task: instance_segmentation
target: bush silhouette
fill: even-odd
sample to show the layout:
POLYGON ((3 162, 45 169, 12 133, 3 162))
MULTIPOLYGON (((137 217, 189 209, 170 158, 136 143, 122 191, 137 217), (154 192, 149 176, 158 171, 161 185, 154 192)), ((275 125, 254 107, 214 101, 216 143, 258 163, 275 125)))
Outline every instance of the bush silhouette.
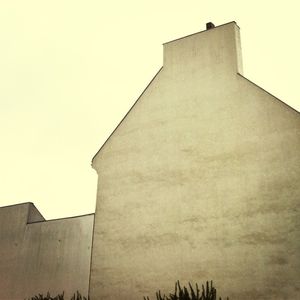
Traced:
MULTIPOLYGON (((39 294, 27 299, 28 300, 65 300, 64 292, 61 294, 55 295, 57 296, 52 297, 49 292, 48 292, 46 296, 42 295, 44 294, 39 294)), ((88 298, 84 297, 77 291, 76 294, 74 293, 70 300, 89 300, 89 296, 88 298)))
MULTIPOLYGON (((175 292, 172 294, 171 292, 168 297, 164 294, 162 297, 160 290, 156 293, 156 299, 159 300, 217 300, 217 292, 215 287, 213 287, 213 282, 206 282, 206 288, 203 284, 202 287, 202 291, 200 291, 200 290, 197 283, 196 284, 196 288, 194 289, 191 284, 190 282, 189 285, 189 289, 184 286, 182 288, 179 281, 178 280, 175 284, 175 292)), ((148 296, 143 298, 145 299, 143 300, 150 300, 148 296)), ((222 300, 221 296, 218 300, 222 300)), ((229 298, 226 299, 229 300, 229 298)))

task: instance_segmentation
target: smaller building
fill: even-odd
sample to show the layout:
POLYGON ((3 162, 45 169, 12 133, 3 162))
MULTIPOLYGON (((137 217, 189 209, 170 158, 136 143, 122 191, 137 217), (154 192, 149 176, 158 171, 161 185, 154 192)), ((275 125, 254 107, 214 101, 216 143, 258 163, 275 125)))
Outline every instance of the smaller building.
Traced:
POLYGON ((94 218, 93 214, 47 221, 44 218, 33 203, 24 203, 20 204, 8 206, 0 208, 0 239, 1 243, 0 252, 0 300, 23 300, 41 293, 45 294, 49 291, 53 295, 64 292, 67 297, 78 290, 83 295, 88 295, 88 291, 90 274, 90 266, 93 222, 94 218))

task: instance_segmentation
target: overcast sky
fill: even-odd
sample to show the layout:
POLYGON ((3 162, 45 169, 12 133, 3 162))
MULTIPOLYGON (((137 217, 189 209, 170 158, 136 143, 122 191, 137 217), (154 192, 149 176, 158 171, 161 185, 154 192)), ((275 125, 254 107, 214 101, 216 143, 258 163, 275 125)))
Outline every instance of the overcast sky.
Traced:
POLYGON ((205 29, 205 24, 210 21, 218 25, 235 20, 240 27, 245 76, 294 108, 300 111, 299 72, 300 68, 299 7, 296 0, 276 1, 226 1, 130 0, 124 1, 78 0, 8 0, 0 3, 0 135, 1 139, 0 172, 0 206, 30 201, 34 203, 44 216, 48 219, 91 213, 95 208, 97 175, 90 165, 94 155, 162 65, 162 43, 205 29))

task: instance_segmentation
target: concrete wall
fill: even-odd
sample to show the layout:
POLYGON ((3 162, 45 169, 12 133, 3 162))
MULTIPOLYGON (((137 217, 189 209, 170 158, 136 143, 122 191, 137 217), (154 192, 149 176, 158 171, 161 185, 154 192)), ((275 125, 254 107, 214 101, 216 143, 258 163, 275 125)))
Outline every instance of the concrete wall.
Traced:
POLYGON ((0 208, 0 239, 1 243, 0 252, 0 300, 19 300, 36 295, 40 293, 46 294, 49 291, 52 295, 56 295, 65 291, 66 297, 78 290, 84 295, 88 294, 92 237, 93 215, 89 215, 70 218, 46 221, 32 203, 21 204, 0 208))
POLYGON ((213 280, 222 296, 240 300, 267 299, 271 300, 296 299, 300 298, 300 215, 299 211, 300 191, 300 114, 295 111, 242 76, 239 27, 233 22, 164 45, 164 65, 121 124, 97 154, 92 163, 99 176, 92 259, 91 287, 90 292, 92 299, 108 299, 137 300, 148 294, 153 299, 156 290, 161 289, 167 293, 173 290, 175 280, 180 279, 182 283, 213 280))

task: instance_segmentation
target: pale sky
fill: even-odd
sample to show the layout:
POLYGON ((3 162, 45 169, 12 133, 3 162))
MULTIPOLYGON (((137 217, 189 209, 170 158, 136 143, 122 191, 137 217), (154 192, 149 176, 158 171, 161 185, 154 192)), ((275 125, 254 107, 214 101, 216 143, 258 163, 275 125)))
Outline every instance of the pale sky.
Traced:
POLYGON ((202 1, 154 0, 148 1, 136 0, 118 1, 84 0, 8 0, 0 3, 0 130, 1 144, 0 167, 0 206, 32 201, 46 219, 57 218, 92 213, 95 209, 97 174, 91 167, 91 159, 132 105, 162 65, 162 43, 205 29, 205 24, 210 21, 217 25, 235 20, 240 27, 244 67, 243 75, 300 112, 300 92, 299 88, 300 52, 299 32, 300 28, 298 0, 274 1, 236 1, 228 0, 202 1))

